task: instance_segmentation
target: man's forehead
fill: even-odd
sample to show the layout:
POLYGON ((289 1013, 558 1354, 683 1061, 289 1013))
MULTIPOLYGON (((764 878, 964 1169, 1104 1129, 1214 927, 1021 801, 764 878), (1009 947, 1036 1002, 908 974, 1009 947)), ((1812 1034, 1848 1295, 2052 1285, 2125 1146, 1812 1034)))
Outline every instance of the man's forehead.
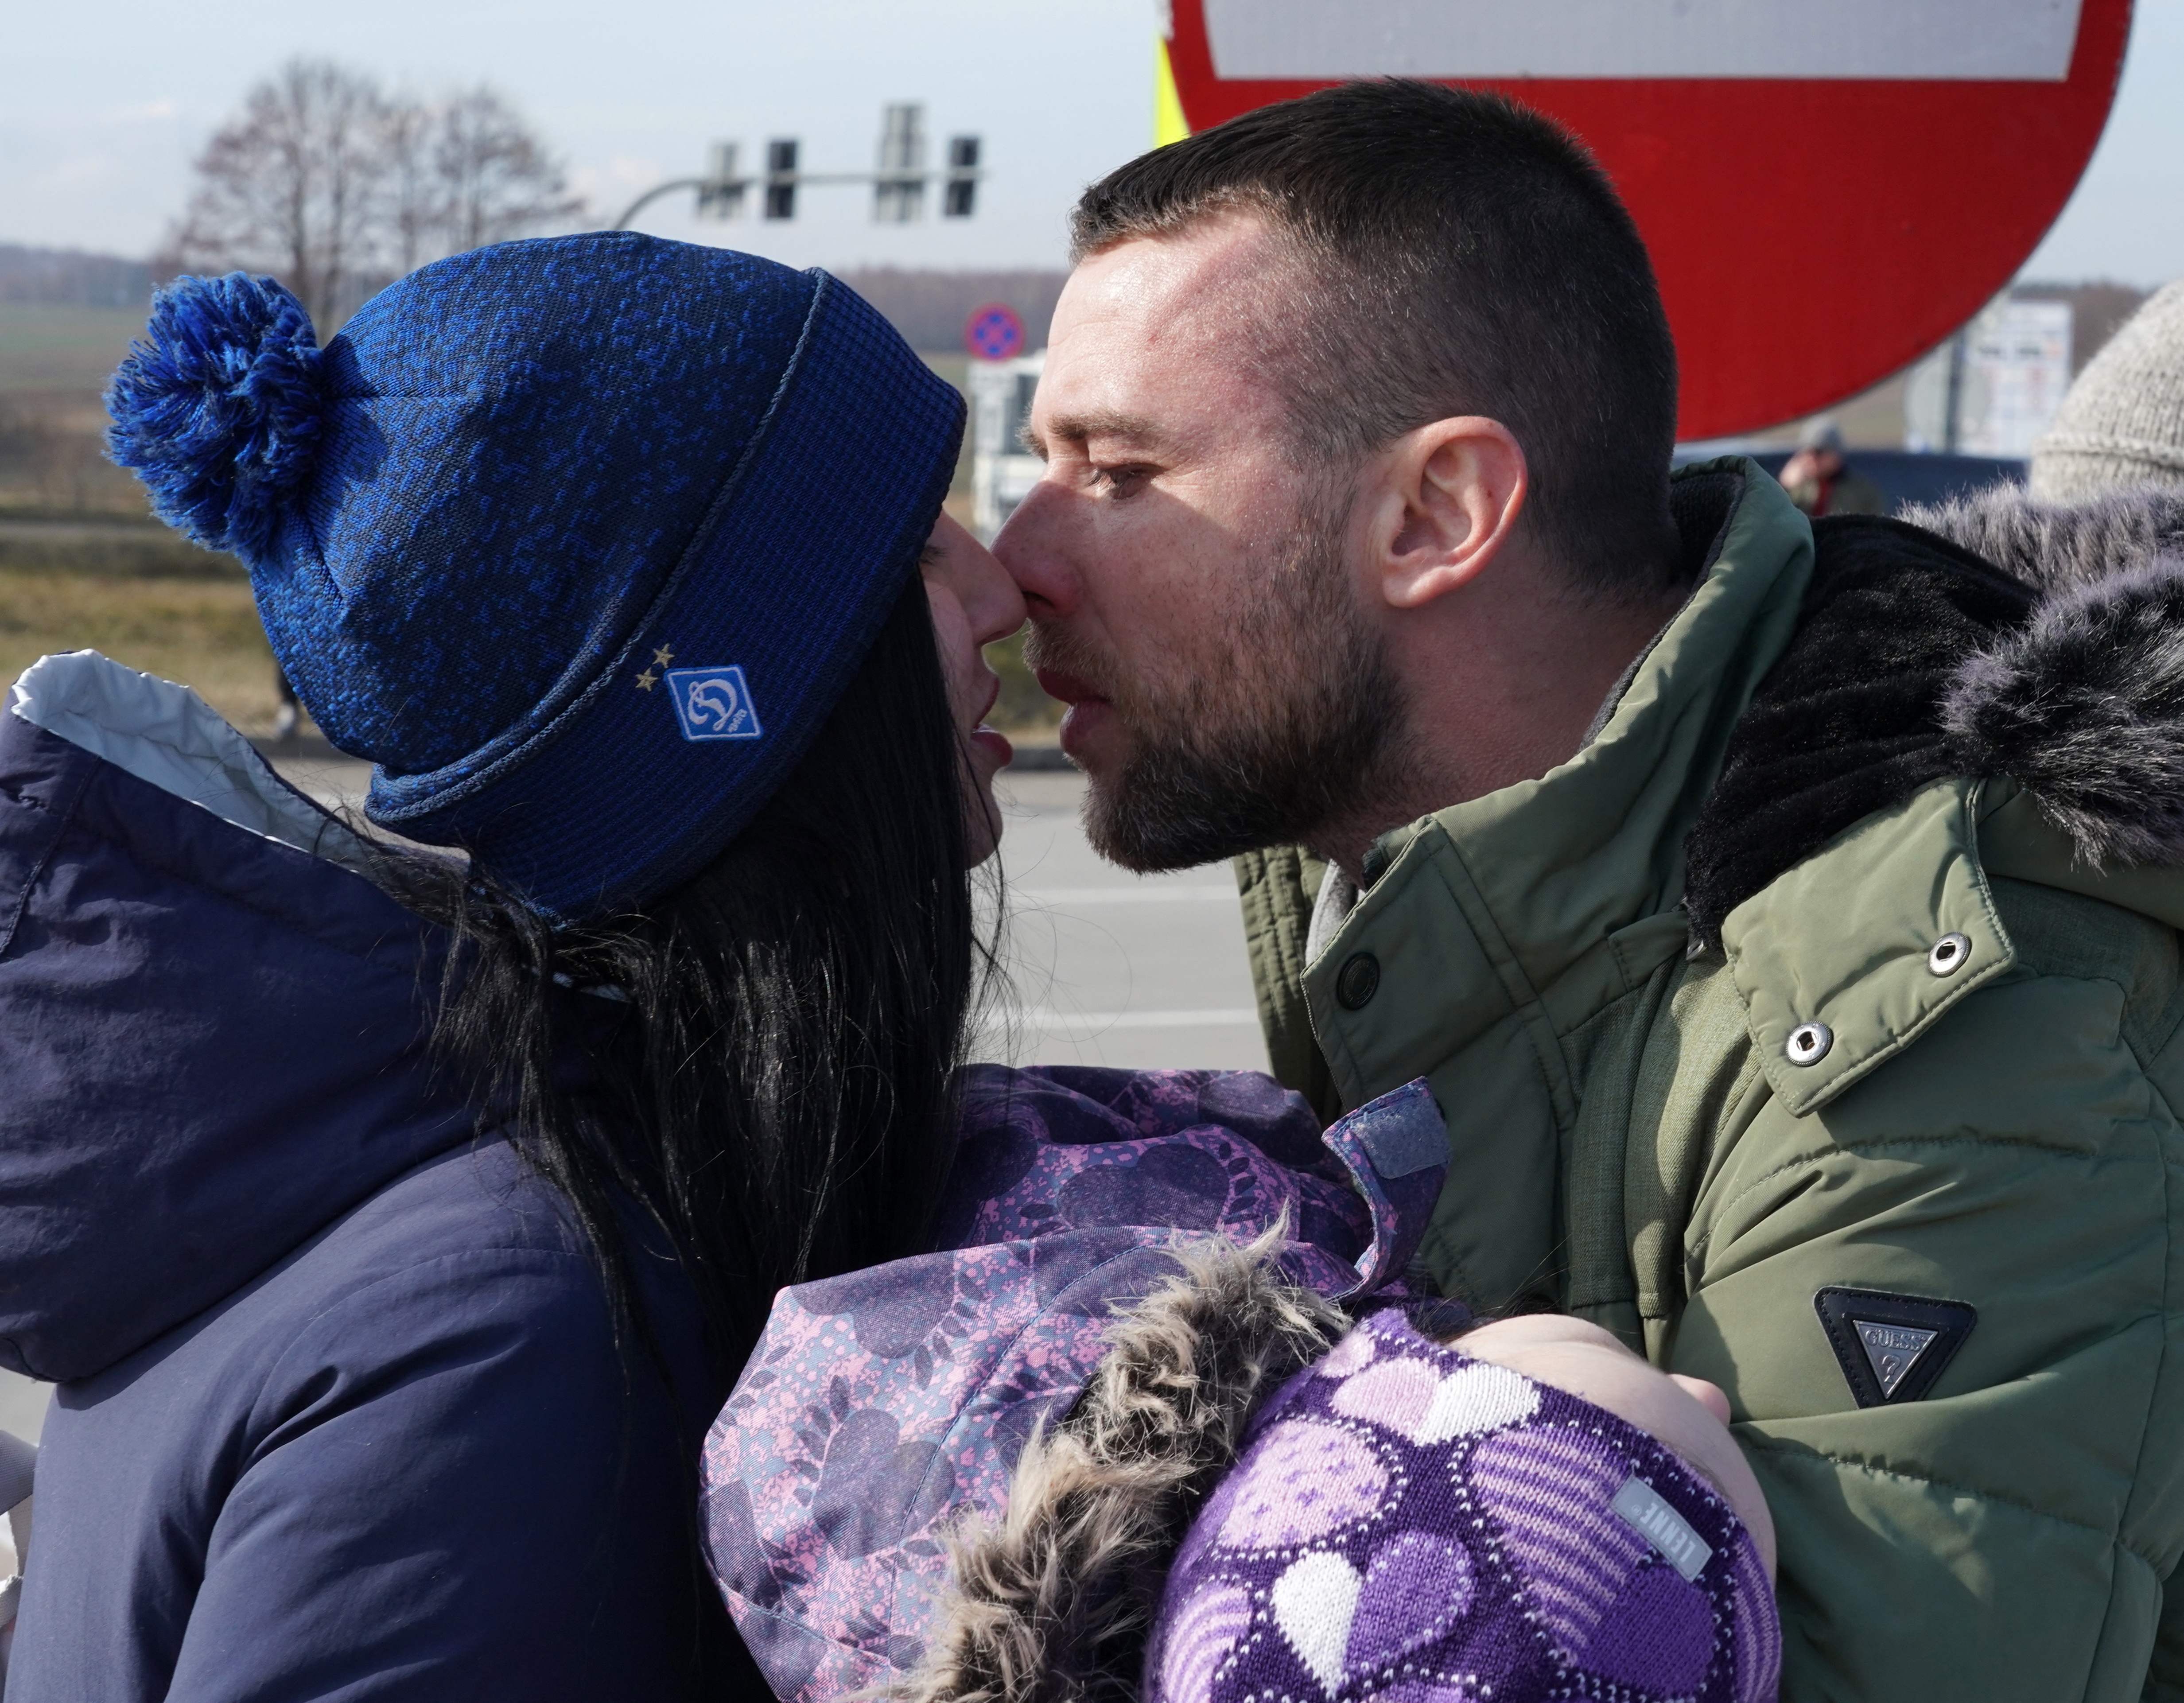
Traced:
POLYGON ((1053 320, 1056 336, 1095 328, 1134 331, 1157 343, 1243 329, 1268 309, 1274 239, 1258 215, 1241 212, 1208 218, 1175 234, 1128 239, 1089 257, 1077 266, 1066 283, 1053 320))
POLYGON ((1039 410, 1050 432, 1076 437, 1089 424, 1112 435, 1151 436, 1192 415, 1249 405, 1271 397, 1260 376, 1268 333, 1270 237, 1254 218, 1235 214, 1173 237, 1132 239, 1087 259, 1072 273, 1054 314, 1039 410))

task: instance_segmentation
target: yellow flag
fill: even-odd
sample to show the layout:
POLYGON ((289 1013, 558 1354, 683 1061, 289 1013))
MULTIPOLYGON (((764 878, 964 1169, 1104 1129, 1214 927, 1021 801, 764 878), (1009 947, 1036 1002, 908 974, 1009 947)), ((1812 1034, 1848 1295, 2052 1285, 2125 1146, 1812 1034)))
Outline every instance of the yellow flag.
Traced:
POLYGON ((1156 36, 1154 114, 1154 144, 1156 147, 1187 137, 1191 133, 1182 109, 1174 79, 1167 41, 1156 36))

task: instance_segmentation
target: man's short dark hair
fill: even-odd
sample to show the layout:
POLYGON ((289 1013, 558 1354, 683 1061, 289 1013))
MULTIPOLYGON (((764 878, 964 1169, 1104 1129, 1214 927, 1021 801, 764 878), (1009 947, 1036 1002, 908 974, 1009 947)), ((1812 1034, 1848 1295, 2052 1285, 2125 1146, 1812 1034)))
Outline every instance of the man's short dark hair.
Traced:
POLYGON ((1435 419, 1474 413, 1501 420, 1524 448, 1529 471, 1529 524, 1577 587, 1596 596, 1646 598, 1666 587, 1676 558, 1667 498, 1676 413, 1675 350, 1649 259, 1635 226, 1604 173, 1580 143, 1552 121, 1497 95, 1397 79, 1351 82, 1254 111, 1134 159, 1085 191, 1072 215, 1073 259, 1081 259, 1128 239, 1170 236, 1228 211, 1256 213, 1303 262, 1303 312, 1273 370, 1287 394, 1301 457, 1350 462, 1435 419))

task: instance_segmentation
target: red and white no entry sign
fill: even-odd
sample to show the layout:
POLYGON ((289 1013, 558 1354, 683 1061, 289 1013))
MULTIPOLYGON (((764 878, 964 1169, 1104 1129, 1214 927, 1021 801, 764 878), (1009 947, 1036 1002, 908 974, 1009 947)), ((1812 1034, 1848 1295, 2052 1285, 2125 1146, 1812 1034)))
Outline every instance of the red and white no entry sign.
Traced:
POLYGON ((1350 77, 1402 75, 1498 90, 1557 119, 1585 140, 1618 185, 1651 248, 1682 359, 1681 436, 1696 439, 1748 431, 1828 406, 1904 365, 1964 322, 2014 275, 2069 198, 2107 120, 2128 35, 2131 0, 1173 0, 1169 59, 1184 118, 1193 131, 1350 77))

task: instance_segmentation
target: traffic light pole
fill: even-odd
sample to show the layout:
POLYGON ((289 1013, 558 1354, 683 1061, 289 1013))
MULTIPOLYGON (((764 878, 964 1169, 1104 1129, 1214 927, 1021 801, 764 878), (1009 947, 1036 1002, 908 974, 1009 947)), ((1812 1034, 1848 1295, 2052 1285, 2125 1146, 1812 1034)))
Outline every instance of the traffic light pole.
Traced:
POLYGON ((670 181, 655 186, 639 196, 610 228, 617 231, 628 228, 639 212, 654 200, 676 191, 688 189, 701 191, 718 187, 711 179, 687 178, 670 181))
POLYGON ((671 180, 645 191, 626 209, 612 228, 625 230, 652 200, 681 190, 695 191, 698 214, 727 218, 739 215, 749 191, 762 191, 760 216, 772 221, 794 218, 798 189, 805 186, 870 186, 875 188, 874 218, 880 222, 910 222, 921 217, 928 186, 938 185, 944 220, 974 216, 978 185, 986 174, 981 165, 982 140, 975 134, 949 137, 945 167, 926 168, 922 103, 890 103, 883 109, 878 169, 872 171, 811 172, 800 169, 800 142, 795 138, 772 138, 766 143, 766 169, 762 172, 738 172, 738 144, 716 142, 708 175, 671 180))
POLYGON ((689 178, 669 181, 648 189, 632 203, 610 229, 627 229, 643 209, 660 197, 686 189, 737 202, 750 189, 760 188, 916 183, 922 188, 928 181, 939 181, 945 190, 959 183, 976 183, 986 175, 983 170, 952 169, 920 173, 894 171, 776 174, 725 179, 689 178))

